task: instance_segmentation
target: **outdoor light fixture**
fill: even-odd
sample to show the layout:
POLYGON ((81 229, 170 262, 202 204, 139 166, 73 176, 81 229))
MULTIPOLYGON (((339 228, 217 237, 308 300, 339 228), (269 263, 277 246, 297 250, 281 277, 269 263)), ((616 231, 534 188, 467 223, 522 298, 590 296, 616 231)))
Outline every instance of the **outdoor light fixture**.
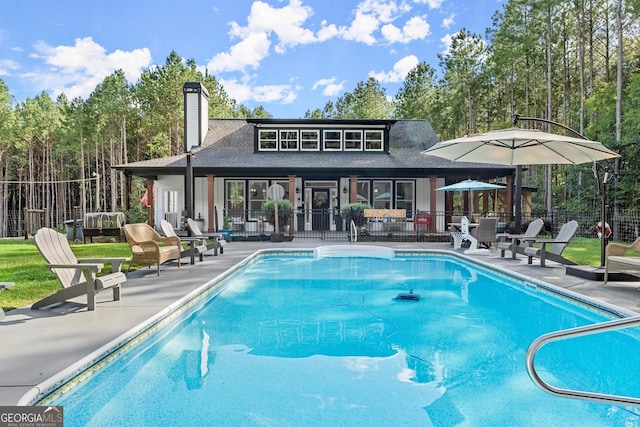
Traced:
POLYGON ((298 194, 300 193, 300 188, 298 187, 295 188, 295 193, 298 194))
POLYGON ((345 195, 348 191, 347 187, 345 185, 343 188, 343 192, 345 195))

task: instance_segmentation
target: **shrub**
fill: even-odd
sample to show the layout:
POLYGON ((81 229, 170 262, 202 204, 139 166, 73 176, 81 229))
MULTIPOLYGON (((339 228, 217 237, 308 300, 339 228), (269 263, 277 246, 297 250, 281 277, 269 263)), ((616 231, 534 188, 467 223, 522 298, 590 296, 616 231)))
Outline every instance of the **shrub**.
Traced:
MULTIPOLYGON (((292 216, 293 210, 293 206, 289 200, 283 199, 278 201, 278 222, 280 226, 290 225, 290 220, 292 216)), ((270 200, 263 203, 263 208, 265 211, 266 221, 272 225, 275 225, 275 201, 270 200)))
POLYGON ((346 221, 348 225, 352 219, 356 225, 356 226, 360 227, 365 224, 366 220, 364 216, 364 209, 371 209, 370 205, 363 203, 351 203, 343 206, 341 210, 342 216, 346 221))

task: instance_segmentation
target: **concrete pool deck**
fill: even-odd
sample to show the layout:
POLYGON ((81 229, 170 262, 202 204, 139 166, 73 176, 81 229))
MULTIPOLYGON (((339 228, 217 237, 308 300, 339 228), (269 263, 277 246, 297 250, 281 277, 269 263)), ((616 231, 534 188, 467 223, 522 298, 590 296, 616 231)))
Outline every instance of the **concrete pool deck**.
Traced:
MULTIPOLYGON (((235 265, 260 249, 273 248, 310 248, 327 245, 349 243, 321 241, 295 241, 282 243, 260 242, 234 242, 227 245, 222 256, 205 255, 204 261, 190 265, 188 257, 183 259, 181 269, 174 262, 161 267, 161 276, 157 277, 153 268, 146 268, 130 273, 123 287, 121 301, 111 301, 111 291, 98 293, 96 311, 86 311, 86 298, 77 298, 78 304, 66 303, 56 307, 40 310, 32 310, 27 307, 6 312, 5 317, 0 319, 0 406, 15 405, 24 394, 37 385, 157 314, 182 297, 235 265)), ((505 269, 514 271, 633 312, 640 313, 640 282, 610 282, 605 286, 602 281, 592 281, 565 273, 566 267, 547 260, 547 267, 541 268, 538 264, 528 265, 526 257, 519 255, 515 261, 508 255, 501 259, 499 251, 493 249, 490 255, 473 255, 478 259, 505 269)), ((373 242, 362 244, 405 249, 431 249, 452 250, 450 243, 393 242, 389 243, 373 242)))

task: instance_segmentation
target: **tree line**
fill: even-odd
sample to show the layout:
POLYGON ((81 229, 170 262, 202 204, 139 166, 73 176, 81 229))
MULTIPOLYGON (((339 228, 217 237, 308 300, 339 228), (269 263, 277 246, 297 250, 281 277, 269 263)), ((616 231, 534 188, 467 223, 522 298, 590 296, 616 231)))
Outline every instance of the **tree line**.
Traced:
MULTIPOLYGON (((354 88, 319 108, 308 108, 304 118, 427 119, 441 140, 510 126, 513 114, 541 118, 566 125, 622 154, 612 167, 619 178, 610 184, 609 193, 615 206, 636 207, 640 198, 639 183, 640 87, 640 0, 509 0, 492 18, 492 26, 483 34, 475 34, 463 28, 454 35, 448 50, 438 56, 438 68, 422 62, 409 72, 397 93, 392 96, 372 77, 359 82, 354 88)), ((129 85, 121 69, 106 77, 87 98, 68 99, 64 94, 53 99, 45 92, 16 104, 6 85, 0 78, 0 189, 3 195, 0 207, 0 224, 6 224, 5 212, 24 208, 50 208, 53 223, 70 217, 74 205, 86 212, 122 210, 128 194, 122 174, 110 169, 111 165, 178 154, 183 148, 183 84, 188 81, 202 82, 209 92, 209 116, 218 118, 272 117, 262 105, 252 110, 230 98, 214 75, 198 71, 195 63, 171 51, 164 64, 144 71, 137 82, 129 85)), ((557 205, 573 210, 589 210, 600 203, 592 166, 529 166, 524 175, 525 185, 535 186, 534 211, 549 212, 557 205)), ((563 130, 529 122, 525 126, 558 133, 563 130)), ((143 192, 141 182, 133 194, 143 192)))

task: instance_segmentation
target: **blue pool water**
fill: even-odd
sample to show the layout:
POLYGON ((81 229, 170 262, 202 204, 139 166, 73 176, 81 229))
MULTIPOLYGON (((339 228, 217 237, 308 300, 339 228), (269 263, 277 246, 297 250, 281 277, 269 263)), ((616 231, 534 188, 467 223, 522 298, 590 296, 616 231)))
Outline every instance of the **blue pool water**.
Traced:
MULTIPOLYGON (((259 255, 189 311, 118 356, 77 386, 47 399, 47 404, 64 405, 66 426, 137 425, 320 426, 621 426, 640 425, 637 409, 551 396, 535 386, 526 373, 525 352, 534 339, 547 332, 608 320, 615 316, 605 310, 580 304, 531 280, 523 280, 449 255, 402 252, 393 257, 318 257, 309 252, 259 255), (419 301, 396 300, 397 294, 411 291, 421 296, 419 301)), ((640 352, 639 332, 630 329, 548 344, 540 350, 535 363, 545 380, 556 386, 608 393, 640 396, 637 356, 640 352)))

